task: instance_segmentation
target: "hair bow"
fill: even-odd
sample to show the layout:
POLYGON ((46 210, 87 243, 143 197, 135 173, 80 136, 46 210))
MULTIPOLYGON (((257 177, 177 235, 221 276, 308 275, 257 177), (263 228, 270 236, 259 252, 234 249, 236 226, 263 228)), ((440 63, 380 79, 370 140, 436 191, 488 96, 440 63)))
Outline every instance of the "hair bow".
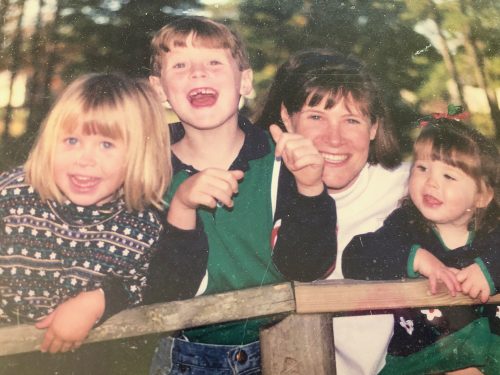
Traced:
POLYGON ((424 127, 428 125, 432 120, 443 118, 454 120, 461 120, 469 118, 469 112, 465 111, 463 106, 457 105, 449 104, 447 113, 433 113, 429 115, 422 117, 415 121, 415 125, 419 127, 424 127))

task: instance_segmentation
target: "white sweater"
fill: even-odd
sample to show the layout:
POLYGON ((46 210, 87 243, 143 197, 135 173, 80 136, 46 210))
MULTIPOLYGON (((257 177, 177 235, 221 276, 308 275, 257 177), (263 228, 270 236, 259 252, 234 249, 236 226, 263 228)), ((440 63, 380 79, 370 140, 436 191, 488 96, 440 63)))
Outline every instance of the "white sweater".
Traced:
MULTIPOLYGON (((338 249, 336 267, 328 279, 342 279, 341 261, 343 251, 346 246, 355 235, 374 231, 381 227, 385 219, 398 205, 399 201, 407 192, 407 182, 410 165, 406 163, 391 172, 378 165, 374 166, 366 165, 361 172, 353 186, 345 191, 332 195, 336 202, 338 229, 338 249)), ((393 330, 393 315, 391 314, 333 318, 337 375, 369 375, 376 374, 384 366, 387 349, 393 330)))

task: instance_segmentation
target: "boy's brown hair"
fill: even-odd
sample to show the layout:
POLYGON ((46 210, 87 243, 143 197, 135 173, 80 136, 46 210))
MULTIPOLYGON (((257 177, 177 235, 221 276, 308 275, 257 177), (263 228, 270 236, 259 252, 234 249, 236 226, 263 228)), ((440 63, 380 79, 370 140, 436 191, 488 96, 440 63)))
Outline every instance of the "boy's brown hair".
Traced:
POLYGON ((229 49, 233 57, 236 61, 241 72, 242 71, 250 68, 249 58, 243 42, 239 36, 225 25, 203 17, 188 16, 190 17, 181 17, 166 25, 157 32, 154 36, 151 43, 151 56, 150 63, 152 76, 161 76, 162 55, 168 52, 175 47, 186 47, 186 40, 191 33, 193 36, 192 40, 195 47, 217 48, 229 49))

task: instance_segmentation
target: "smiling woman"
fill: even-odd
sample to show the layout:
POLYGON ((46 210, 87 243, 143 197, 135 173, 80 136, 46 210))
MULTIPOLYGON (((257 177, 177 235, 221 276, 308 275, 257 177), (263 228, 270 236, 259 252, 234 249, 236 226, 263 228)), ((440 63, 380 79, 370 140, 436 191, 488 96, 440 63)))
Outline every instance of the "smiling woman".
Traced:
MULTIPOLYGON (((358 60, 330 50, 306 50, 295 54, 279 68, 257 124, 266 128, 274 123, 279 124, 290 133, 297 133, 312 140, 325 160, 322 178, 331 196, 335 199, 338 219, 337 232, 338 246, 336 268, 329 278, 342 278, 341 258, 344 248, 354 235, 377 229, 382 223, 384 217, 396 207, 400 198, 405 194, 409 166, 400 164, 399 148, 380 92, 367 68, 358 60)), ((392 332, 393 318, 391 314, 334 318, 334 328, 337 374, 374 374, 383 366, 387 347, 392 332)))

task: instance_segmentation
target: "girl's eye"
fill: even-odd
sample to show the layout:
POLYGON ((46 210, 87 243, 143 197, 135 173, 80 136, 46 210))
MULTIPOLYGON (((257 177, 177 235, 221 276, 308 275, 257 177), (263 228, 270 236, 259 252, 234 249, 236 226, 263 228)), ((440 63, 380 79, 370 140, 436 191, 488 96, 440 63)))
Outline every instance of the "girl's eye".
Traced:
POLYGON ((444 174, 444 178, 449 180, 456 181, 456 180, 457 179, 452 176, 448 174, 444 174))
POLYGON ((64 143, 65 143, 69 145, 74 145, 78 143, 78 139, 75 137, 68 137, 64 139, 64 143))
POLYGON ((181 63, 177 63, 172 66, 175 69, 181 69, 185 67, 186 65, 185 63, 179 62, 181 63))
POLYGON ((424 172, 428 169, 423 165, 415 165, 415 169, 416 169, 421 172, 424 172))
POLYGON ((113 147, 114 146, 112 142, 104 141, 102 142, 101 143, 101 147, 104 149, 109 149, 113 147))

